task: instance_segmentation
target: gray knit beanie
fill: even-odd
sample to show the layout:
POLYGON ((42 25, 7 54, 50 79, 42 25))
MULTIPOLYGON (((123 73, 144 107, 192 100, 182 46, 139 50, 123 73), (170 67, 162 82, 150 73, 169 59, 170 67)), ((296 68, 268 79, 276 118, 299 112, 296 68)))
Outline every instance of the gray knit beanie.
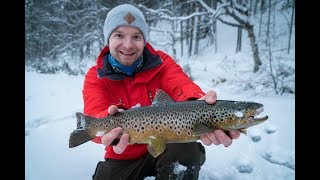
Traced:
POLYGON ((143 34, 145 42, 147 42, 148 30, 147 24, 145 20, 145 18, 143 14, 139 9, 132 5, 128 4, 123 4, 118 6, 117 6, 112 9, 109 11, 105 20, 103 31, 106 45, 109 45, 108 42, 110 36, 113 30, 120 26, 125 25, 132 26, 137 28, 140 29, 143 34))

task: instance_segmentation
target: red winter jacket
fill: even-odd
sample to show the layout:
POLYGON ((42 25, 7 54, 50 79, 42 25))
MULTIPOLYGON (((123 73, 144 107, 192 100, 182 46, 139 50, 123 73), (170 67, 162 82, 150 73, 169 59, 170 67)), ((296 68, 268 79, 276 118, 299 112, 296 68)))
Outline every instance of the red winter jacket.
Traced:
MULTIPOLYGON (((107 46, 102 50, 97 60, 97 64, 91 68, 90 68, 85 77, 83 89, 84 109, 85 114, 96 117, 104 117, 108 116, 107 110, 110 105, 116 105, 120 108, 125 109, 129 109, 138 103, 142 106, 148 106, 152 104, 152 99, 155 95, 156 89, 161 89, 163 90, 176 101, 184 101, 190 99, 198 99, 206 94, 194 83, 188 77, 183 71, 181 67, 168 55, 161 51, 155 51, 151 45, 147 42, 143 54, 143 66, 135 73, 133 77, 129 77, 119 72, 114 71, 107 59, 107 55, 109 52, 109 47, 107 46)), ((128 146, 122 154, 116 154, 113 150, 113 146, 106 146, 105 150, 106 150, 105 158, 109 158, 122 160, 127 159, 136 159, 147 153, 147 148, 145 144, 136 144, 128 146)), ((97 143, 101 143, 101 137, 97 137, 93 141, 97 143)))

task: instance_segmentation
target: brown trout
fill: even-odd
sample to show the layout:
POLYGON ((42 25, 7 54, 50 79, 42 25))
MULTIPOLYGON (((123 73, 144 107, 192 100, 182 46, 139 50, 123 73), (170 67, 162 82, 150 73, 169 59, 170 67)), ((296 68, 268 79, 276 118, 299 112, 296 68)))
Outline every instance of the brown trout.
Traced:
POLYGON ((157 90, 154 100, 151 106, 139 107, 134 108, 117 113, 104 118, 95 118, 79 112, 76 113, 77 121, 77 129, 72 132, 69 139, 69 148, 73 148, 89 141, 96 137, 101 132, 108 133, 112 128, 121 127, 125 133, 129 134, 129 140, 130 144, 138 143, 141 144, 148 144, 148 151, 154 157, 159 156, 165 149, 167 143, 182 143, 196 141, 200 139, 200 135, 213 131, 215 129, 221 129, 225 131, 236 129, 246 134, 246 128, 259 124, 267 120, 269 116, 259 117, 255 117, 263 111, 263 105, 259 103, 240 101, 218 100, 213 104, 208 104, 203 100, 194 100, 182 102, 174 102, 167 93, 161 90, 157 90))

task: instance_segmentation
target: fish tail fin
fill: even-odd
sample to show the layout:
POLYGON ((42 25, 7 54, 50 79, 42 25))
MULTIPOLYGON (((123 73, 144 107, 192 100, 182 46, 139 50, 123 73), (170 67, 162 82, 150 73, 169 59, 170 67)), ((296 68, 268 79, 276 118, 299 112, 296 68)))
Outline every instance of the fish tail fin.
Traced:
POLYGON ((78 146, 93 139, 93 138, 87 130, 75 130, 70 134, 69 143, 69 148, 77 147, 78 146))
POLYGON ((85 128, 86 121, 87 121, 86 117, 88 117, 81 113, 77 112, 76 114, 77 122, 77 129, 73 131, 70 135, 69 142, 69 148, 72 148, 80 145, 93 139, 95 136, 92 135, 89 130, 85 128))

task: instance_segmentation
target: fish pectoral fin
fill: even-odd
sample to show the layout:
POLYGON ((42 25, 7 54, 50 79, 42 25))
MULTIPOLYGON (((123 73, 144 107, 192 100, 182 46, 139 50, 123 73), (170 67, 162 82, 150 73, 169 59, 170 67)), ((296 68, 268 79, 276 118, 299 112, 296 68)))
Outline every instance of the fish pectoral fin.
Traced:
POLYGON ((193 135, 198 136, 202 135, 203 134, 207 134, 205 133, 211 132, 215 129, 207 125, 199 123, 195 123, 197 124, 194 124, 193 129, 193 135))
POLYGON ((240 132, 246 135, 247 135, 247 129, 243 128, 244 129, 238 129, 240 132))
POLYGON ((162 153, 163 153, 166 147, 166 139, 165 139, 161 137, 150 137, 150 141, 147 147, 149 153, 155 158, 161 154, 162 153))

